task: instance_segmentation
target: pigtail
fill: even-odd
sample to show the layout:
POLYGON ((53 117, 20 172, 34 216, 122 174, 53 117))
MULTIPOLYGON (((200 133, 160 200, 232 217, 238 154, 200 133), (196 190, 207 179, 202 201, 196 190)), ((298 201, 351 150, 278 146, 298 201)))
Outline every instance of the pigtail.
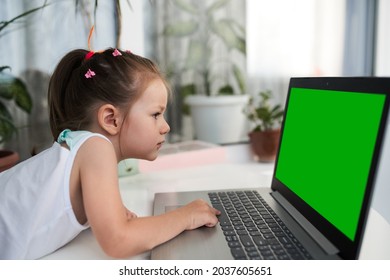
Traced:
POLYGON ((81 66, 86 55, 87 51, 80 49, 73 51, 69 53, 60 61, 55 70, 49 82, 48 95, 49 113, 51 130, 54 140, 56 140, 58 136, 64 128, 64 124, 66 124, 67 120, 66 112, 68 111, 66 107, 69 102, 69 96, 65 96, 68 94, 67 90, 72 82, 71 79, 74 74, 74 71, 81 66))

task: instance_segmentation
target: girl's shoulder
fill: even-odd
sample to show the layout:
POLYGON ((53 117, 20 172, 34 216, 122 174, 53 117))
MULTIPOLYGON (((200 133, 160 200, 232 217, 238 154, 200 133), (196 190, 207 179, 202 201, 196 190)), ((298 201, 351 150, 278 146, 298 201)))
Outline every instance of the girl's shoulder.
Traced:
POLYGON ((105 167, 112 165, 112 159, 116 160, 116 156, 115 151, 113 145, 109 139, 103 135, 98 133, 94 133, 89 131, 77 131, 65 130, 58 136, 57 142, 61 145, 65 144, 75 158, 76 166, 88 168, 90 166, 95 168, 99 165, 105 167))
POLYGON ((100 134, 92 133, 83 141, 78 150, 78 160, 81 166, 85 166, 93 168, 97 168, 99 166, 104 169, 114 165, 116 169, 117 162, 115 150, 113 144, 104 136, 100 134))

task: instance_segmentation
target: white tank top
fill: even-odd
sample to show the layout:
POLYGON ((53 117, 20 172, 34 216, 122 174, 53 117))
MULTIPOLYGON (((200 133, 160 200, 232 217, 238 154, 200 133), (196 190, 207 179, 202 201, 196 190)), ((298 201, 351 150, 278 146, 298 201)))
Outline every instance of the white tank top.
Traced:
POLYGON ((89 227, 89 224, 82 225, 78 223, 71 205, 69 189, 70 173, 77 153, 81 145, 89 138, 95 136, 109 140, 102 135, 84 131, 71 132, 70 130, 65 130, 60 135, 58 139, 50 148, 22 162, 10 169, 0 173, 0 259, 36 259, 44 256, 67 244, 82 231, 89 227), (61 142, 66 142, 70 149, 60 146, 61 142))

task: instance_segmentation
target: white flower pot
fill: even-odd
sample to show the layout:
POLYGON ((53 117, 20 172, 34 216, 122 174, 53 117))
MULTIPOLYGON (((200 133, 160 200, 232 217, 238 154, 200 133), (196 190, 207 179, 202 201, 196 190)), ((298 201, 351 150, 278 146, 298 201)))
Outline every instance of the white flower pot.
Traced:
POLYGON ((188 96, 185 102, 190 106, 194 129, 195 138, 199 140, 217 144, 223 144, 239 142, 245 138, 246 132, 246 127, 245 123, 246 119, 243 110, 247 103, 249 97, 246 95, 231 95, 227 96, 221 95, 219 96, 188 96))

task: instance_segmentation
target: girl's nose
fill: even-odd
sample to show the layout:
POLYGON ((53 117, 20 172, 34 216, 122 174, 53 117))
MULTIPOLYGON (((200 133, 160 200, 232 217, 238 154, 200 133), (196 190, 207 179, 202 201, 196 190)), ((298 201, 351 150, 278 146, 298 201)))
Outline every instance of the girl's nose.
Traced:
POLYGON ((161 134, 165 134, 169 133, 170 129, 170 127, 168 123, 164 120, 164 123, 161 130, 161 134))

